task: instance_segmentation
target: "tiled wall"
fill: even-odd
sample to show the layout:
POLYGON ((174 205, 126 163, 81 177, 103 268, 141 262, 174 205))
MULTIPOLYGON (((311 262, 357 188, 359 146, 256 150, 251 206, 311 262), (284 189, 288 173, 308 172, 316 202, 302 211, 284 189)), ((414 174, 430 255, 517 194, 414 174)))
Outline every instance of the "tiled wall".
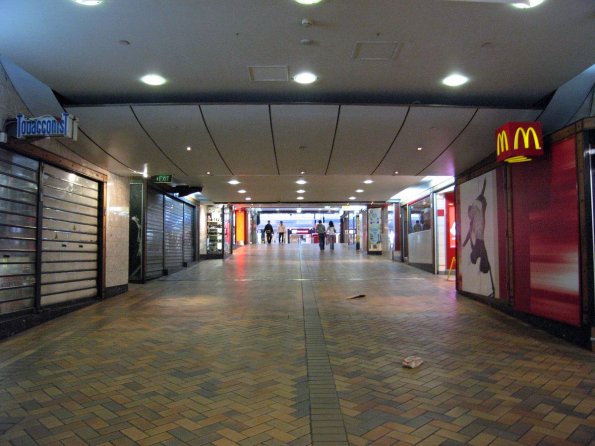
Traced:
MULTIPOLYGON (((128 178, 114 175, 84 159, 54 139, 43 139, 35 142, 38 147, 101 173, 108 175, 106 229, 106 287, 126 285, 128 282, 128 237, 129 199, 128 178)), ((8 119, 14 119, 18 113, 31 115, 15 90, 2 66, 0 64, 0 126, 8 119)))
POLYGON ((106 233, 106 287, 116 286, 128 283, 129 235, 129 182, 128 178, 115 175, 109 173, 108 180, 107 212, 106 219, 107 224, 106 233))

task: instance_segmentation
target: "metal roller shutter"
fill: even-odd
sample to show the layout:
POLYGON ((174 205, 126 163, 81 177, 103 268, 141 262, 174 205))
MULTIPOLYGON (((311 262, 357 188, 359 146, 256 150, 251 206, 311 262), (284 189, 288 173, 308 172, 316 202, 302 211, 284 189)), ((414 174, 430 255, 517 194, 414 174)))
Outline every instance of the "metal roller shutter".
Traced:
POLYGON ((44 165, 42 179, 43 202, 41 292, 41 306, 83 298, 96 297, 98 288, 98 215, 99 183, 49 165, 44 165))
POLYGON ((162 276, 164 267, 163 232, 164 226, 163 213, 164 209, 163 200, 163 195, 148 188, 147 197, 146 226, 146 279, 150 279, 162 276))
POLYGON ((184 259, 185 265, 195 261, 195 221, 194 219, 195 209, 192 205, 184 204, 184 225, 183 234, 184 240, 183 244, 184 248, 184 259))
POLYGON ((165 195, 164 229, 165 263, 165 267, 170 273, 183 268, 183 247, 184 207, 183 203, 165 195))
POLYGON ((34 307, 35 301, 36 265, 37 214, 39 162, 1 149, 0 151, 0 315, 34 307))

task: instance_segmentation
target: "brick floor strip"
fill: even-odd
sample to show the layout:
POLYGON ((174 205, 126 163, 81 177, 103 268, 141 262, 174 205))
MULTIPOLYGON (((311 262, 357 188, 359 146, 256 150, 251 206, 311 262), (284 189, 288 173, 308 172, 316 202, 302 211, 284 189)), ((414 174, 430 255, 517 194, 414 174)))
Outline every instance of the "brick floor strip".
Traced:
POLYGON ((338 396, 326 344, 315 295, 310 281, 302 281, 302 294, 306 351, 306 361, 308 376, 308 385, 310 396, 310 421, 312 441, 312 446, 322 446, 329 444, 336 446, 349 446, 347 435, 342 415, 338 396))

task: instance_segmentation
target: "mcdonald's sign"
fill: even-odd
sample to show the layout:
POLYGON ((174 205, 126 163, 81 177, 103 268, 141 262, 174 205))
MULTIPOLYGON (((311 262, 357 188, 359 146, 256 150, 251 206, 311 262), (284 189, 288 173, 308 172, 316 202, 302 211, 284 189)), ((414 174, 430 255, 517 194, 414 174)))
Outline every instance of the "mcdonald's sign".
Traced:
POLYGON ((496 132, 496 141, 497 161, 505 161, 509 163, 531 161, 532 158, 543 155, 543 146, 541 124, 540 122, 508 122, 499 128, 496 132))

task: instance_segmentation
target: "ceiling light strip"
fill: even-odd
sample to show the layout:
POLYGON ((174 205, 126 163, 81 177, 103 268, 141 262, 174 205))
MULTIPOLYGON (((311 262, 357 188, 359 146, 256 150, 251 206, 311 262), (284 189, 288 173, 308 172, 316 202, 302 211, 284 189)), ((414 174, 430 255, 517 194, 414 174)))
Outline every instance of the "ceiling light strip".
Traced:
POLYGON ((180 171, 186 176, 188 176, 188 174, 170 158, 160 146, 153 138, 143 125, 141 121, 136 114, 132 106, 129 106, 130 110, 135 118, 137 122, 143 131, 147 136, 153 143, 162 154, 180 171))
POLYGON ((326 168, 324 175, 327 175, 330 165, 334 149, 336 138, 336 137, 338 130, 339 122, 341 111, 341 105, 339 105, 337 113, 337 117, 335 127, 332 143, 330 152, 326 168))
POLYGON ((463 128, 454 138, 436 157, 425 167, 418 173, 415 175, 420 175, 442 156, 448 148, 452 146, 457 139, 461 136, 471 123, 477 114, 479 110, 477 107, 475 111, 467 123, 463 128))
POLYGON ((277 168, 277 174, 280 175, 280 171, 279 166, 277 153, 274 134, 272 116, 271 106, 269 103, 268 105, 269 120, 271 135, 273 148, 275 160, 276 170, 277 168))
POLYGON ((409 105, 405 116, 402 122, 400 127, 397 131, 394 138, 393 139, 387 150, 376 167, 372 172, 370 175, 374 175, 386 158, 391 150, 403 128, 404 128, 405 122, 407 121, 411 108, 409 105))
POLYGON ((203 123, 204 126, 214 147, 218 154, 221 160, 224 164, 228 170, 230 175, 234 176, 235 175, 223 157, 217 145, 207 124, 206 121, 202 108, 200 104, 197 104, 198 107, 200 112, 203 123))

